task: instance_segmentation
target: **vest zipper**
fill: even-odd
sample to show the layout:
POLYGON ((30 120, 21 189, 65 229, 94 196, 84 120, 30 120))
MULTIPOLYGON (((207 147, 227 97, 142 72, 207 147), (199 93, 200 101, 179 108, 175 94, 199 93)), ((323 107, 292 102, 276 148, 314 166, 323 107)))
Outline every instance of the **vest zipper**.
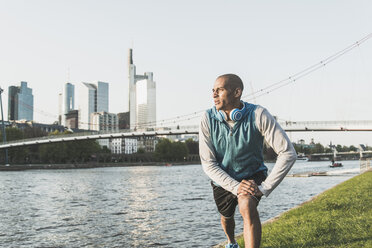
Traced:
POLYGON ((230 127, 230 136, 233 136, 233 127, 230 127))

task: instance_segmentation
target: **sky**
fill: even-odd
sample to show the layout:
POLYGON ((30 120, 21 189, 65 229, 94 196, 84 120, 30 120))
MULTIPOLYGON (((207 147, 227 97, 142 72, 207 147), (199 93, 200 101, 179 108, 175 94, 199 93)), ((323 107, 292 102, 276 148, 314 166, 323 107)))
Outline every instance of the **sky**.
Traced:
MULTIPOLYGON (((128 49, 133 47, 133 57, 138 73, 153 72, 157 87, 157 120, 169 119, 213 107, 212 88, 217 76, 227 73, 235 73, 241 77, 245 86, 244 94, 255 92, 292 75, 332 55, 366 36, 372 32, 372 2, 368 0, 283 1, 224 1, 218 0, 192 1, 154 1, 84 0, 40 1, 0 0, 0 85, 4 90, 3 99, 4 115, 7 116, 8 87, 26 80, 34 95, 34 120, 43 123, 52 123, 58 119, 58 94, 62 92, 63 84, 68 81, 76 85, 85 82, 105 81, 109 83, 109 111, 115 113, 128 111, 128 49)), ((324 67, 288 85, 263 96, 254 95, 244 100, 264 106, 280 120, 297 121, 356 120, 372 120, 372 38, 358 47, 324 67)), ((372 132, 355 133, 293 133, 289 135, 294 142, 301 138, 308 142, 312 139, 323 144, 333 143, 347 145, 372 144, 372 132)), ((199 118, 195 118, 191 122, 198 125, 199 118)))

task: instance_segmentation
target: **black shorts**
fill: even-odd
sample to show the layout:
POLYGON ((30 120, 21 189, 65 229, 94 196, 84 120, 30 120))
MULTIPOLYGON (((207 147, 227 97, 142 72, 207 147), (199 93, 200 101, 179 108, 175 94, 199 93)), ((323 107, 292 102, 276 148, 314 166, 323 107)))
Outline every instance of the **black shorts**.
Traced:
MULTIPOLYGON (((211 183, 213 190, 214 199, 218 209, 219 213, 223 216, 227 218, 231 217, 234 215, 235 209, 238 203, 238 200, 237 196, 221 187, 214 185, 212 181, 211 183)), ((266 171, 261 171, 257 173, 250 177, 245 179, 246 180, 253 180, 255 181, 257 185, 261 185, 262 182, 266 179, 267 175, 266 176, 266 171)), ((260 201, 261 197, 255 196, 254 197, 258 200, 257 205, 259 201, 260 201)))

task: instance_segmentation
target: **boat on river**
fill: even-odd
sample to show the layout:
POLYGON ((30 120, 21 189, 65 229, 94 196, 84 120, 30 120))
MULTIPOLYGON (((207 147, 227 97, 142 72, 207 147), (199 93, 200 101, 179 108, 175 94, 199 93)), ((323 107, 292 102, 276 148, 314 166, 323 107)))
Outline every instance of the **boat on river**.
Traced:
POLYGON ((332 168, 337 167, 342 167, 343 166, 342 163, 332 163, 333 164, 329 166, 332 168))

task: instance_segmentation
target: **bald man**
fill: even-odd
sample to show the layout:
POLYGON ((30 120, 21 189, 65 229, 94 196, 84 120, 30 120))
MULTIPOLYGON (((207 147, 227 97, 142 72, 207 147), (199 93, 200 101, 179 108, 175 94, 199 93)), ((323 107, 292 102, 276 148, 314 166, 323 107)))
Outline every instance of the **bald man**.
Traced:
POLYGON ((227 248, 238 248, 234 234, 235 224, 234 215, 237 204, 244 221, 244 237, 245 247, 259 247, 261 239, 261 224, 257 208, 259 201, 263 195, 268 196, 283 179, 293 165, 297 157, 294 147, 281 127, 265 108, 260 106, 241 101, 242 92, 244 88, 243 83, 239 76, 232 74, 226 74, 218 77, 215 82, 213 90, 214 107, 206 111, 201 120, 199 135, 199 146, 201 160, 204 172, 210 177, 213 190, 214 199, 221 217, 221 224, 228 240, 227 248), (263 160, 263 148, 264 140, 271 146, 278 155, 277 160, 269 176, 263 160))

